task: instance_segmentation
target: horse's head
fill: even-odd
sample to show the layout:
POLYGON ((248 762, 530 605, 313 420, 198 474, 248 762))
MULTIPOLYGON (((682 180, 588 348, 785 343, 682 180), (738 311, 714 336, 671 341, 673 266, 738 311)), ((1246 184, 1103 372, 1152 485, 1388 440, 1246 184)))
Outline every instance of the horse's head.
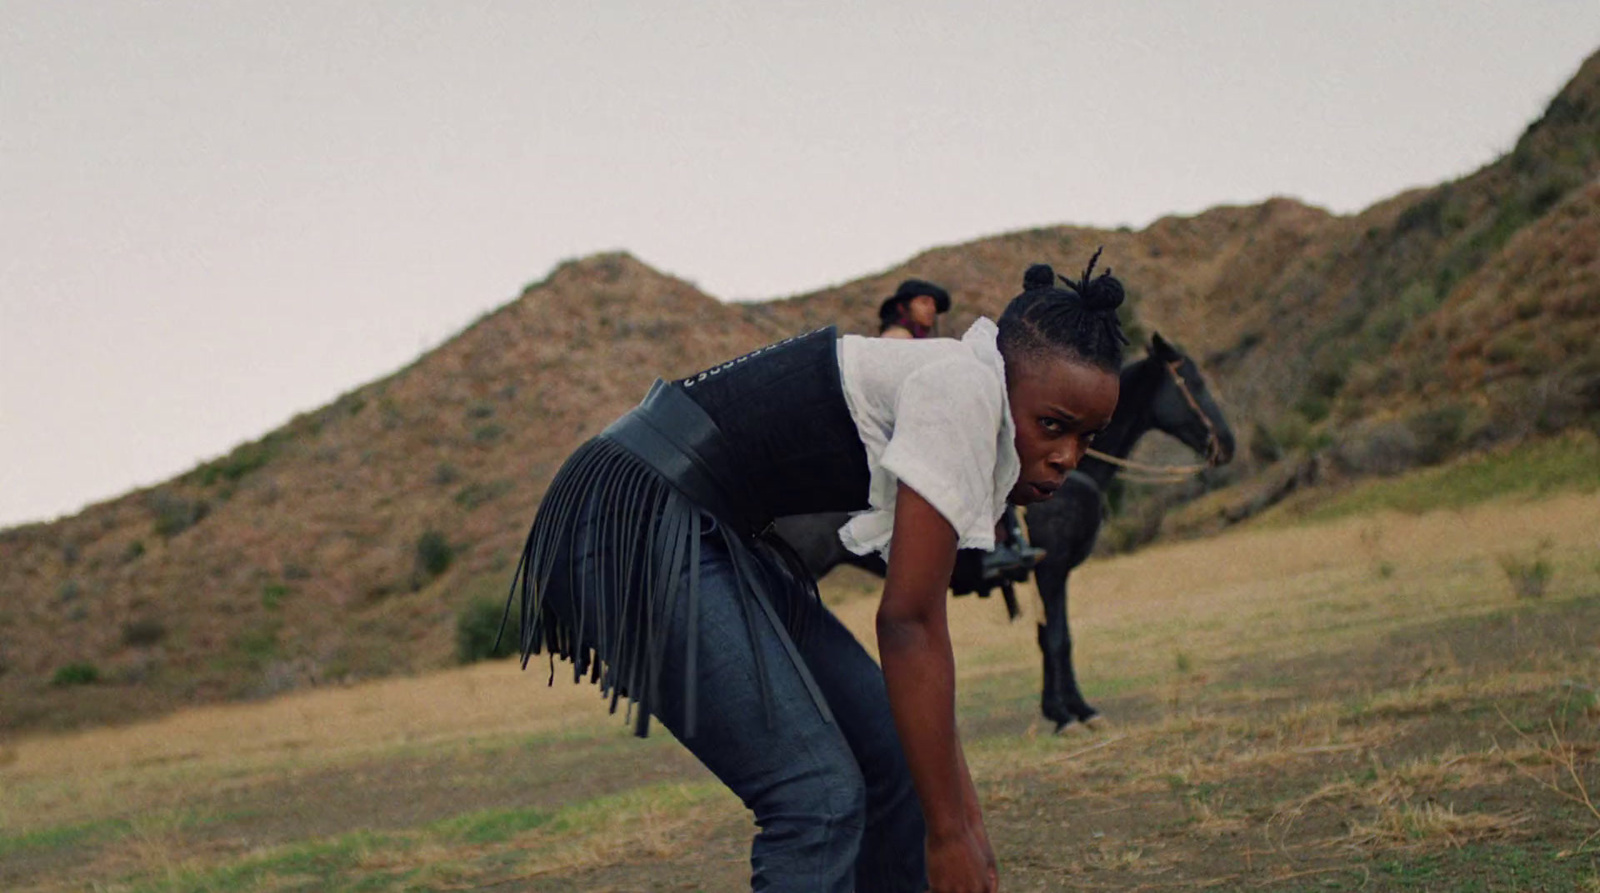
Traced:
POLYGON ((1168 343, 1158 334, 1153 334, 1148 356, 1162 371, 1161 379, 1151 403, 1152 421, 1155 428, 1174 437, 1201 455, 1213 466, 1225 464, 1234 456, 1235 438, 1223 414, 1212 397, 1198 367, 1191 358, 1168 343))

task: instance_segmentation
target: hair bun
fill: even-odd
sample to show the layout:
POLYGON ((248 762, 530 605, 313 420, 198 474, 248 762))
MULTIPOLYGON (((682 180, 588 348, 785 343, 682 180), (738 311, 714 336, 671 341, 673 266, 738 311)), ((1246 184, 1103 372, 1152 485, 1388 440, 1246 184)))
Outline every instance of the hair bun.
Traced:
POLYGON ((1055 284, 1056 276, 1051 266, 1047 264, 1034 264, 1027 269, 1024 278, 1024 291, 1031 291, 1051 288, 1055 284))
POLYGON ((1084 306, 1087 310, 1099 312, 1112 312, 1125 301, 1125 293, 1121 282, 1112 276, 1108 270, 1098 278, 1086 282, 1080 292, 1084 306))

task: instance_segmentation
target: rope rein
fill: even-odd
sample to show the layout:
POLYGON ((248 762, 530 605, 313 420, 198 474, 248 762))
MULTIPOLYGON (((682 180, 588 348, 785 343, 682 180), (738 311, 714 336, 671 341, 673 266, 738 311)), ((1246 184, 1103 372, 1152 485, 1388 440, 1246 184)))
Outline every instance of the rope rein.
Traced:
POLYGON ((1180 393, 1207 430, 1206 462, 1192 465, 1152 465, 1114 456, 1091 448, 1085 451, 1085 455, 1108 463, 1132 473, 1123 475, 1134 482, 1162 484, 1177 483, 1210 467, 1222 451, 1221 443, 1214 424, 1210 418, 1201 408, 1186 383, 1180 371, 1181 361, 1165 363, 1167 370, 1180 393))

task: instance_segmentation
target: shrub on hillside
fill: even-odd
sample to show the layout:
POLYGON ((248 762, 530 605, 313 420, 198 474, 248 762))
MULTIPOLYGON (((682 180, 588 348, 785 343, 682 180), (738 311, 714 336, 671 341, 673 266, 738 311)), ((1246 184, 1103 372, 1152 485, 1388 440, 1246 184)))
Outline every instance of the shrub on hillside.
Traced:
POLYGON ((461 472, 453 465, 447 462, 443 462, 436 466, 432 476, 433 483, 442 486, 447 486, 461 479, 461 472))
POLYGON ((1262 465, 1269 465, 1279 460, 1283 454, 1283 449, 1271 432, 1258 418, 1253 422, 1249 442, 1249 454, 1254 461, 1262 465))
POLYGON ((209 510, 209 505, 203 500, 192 501, 167 491, 159 490, 150 494, 147 500, 147 506, 154 518, 156 532, 164 538, 170 538, 188 529, 205 517, 209 510))
POLYGON ((431 577, 436 577, 442 574, 448 569, 454 558, 453 549, 442 533, 434 530, 430 530, 421 535, 417 543, 416 549, 417 565, 419 569, 431 577))
POLYGON ((1437 464, 1455 453, 1462 442, 1470 412, 1467 406, 1457 403, 1445 403, 1419 412, 1406 420, 1406 425, 1415 441, 1415 457, 1418 462, 1426 465, 1437 464))
POLYGON ((477 427, 472 434, 474 442, 481 444, 491 443, 501 438, 505 432, 505 428, 499 424, 491 423, 477 427))
POLYGON ((126 645, 134 647, 148 647, 159 643, 165 636, 167 631, 164 625, 158 620, 151 618, 138 619, 123 625, 121 635, 122 642, 126 645))
POLYGON ((283 436, 274 434, 257 441, 240 446, 225 456, 200 468, 200 483, 204 486, 210 486, 221 481, 236 482, 267 464, 276 453, 283 436))
POLYGON ((60 687, 68 687, 94 684, 100 680, 100 673, 95 665, 85 662, 77 662, 65 665, 57 669, 52 678, 52 685, 60 687))
POLYGON ((478 598, 467 603, 459 612, 457 618, 457 656, 460 663, 465 664, 483 660, 507 657, 514 653, 515 627, 510 628, 510 634, 502 637, 496 648, 496 640, 504 610, 504 602, 487 598, 478 598))
POLYGON ((1586 373, 1581 364, 1563 374, 1544 375, 1534 379, 1518 378, 1494 382, 1487 390, 1489 409, 1477 437, 1486 442, 1517 440, 1533 436, 1554 434, 1583 424, 1586 419, 1600 419, 1600 412, 1596 411, 1595 398, 1600 397, 1600 370, 1586 373))
POLYGON ((263 607, 268 610, 278 610, 286 597, 290 594, 291 590, 286 584, 277 582, 270 582, 263 585, 261 593, 261 602, 263 607))
POLYGON ((1498 561, 1510 584, 1516 599, 1535 599, 1542 598, 1553 575, 1553 567, 1544 554, 1545 549, 1541 546, 1540 550, 1531 557, 1512 555, 1502 555, 1498 561))
POLYGON ((60 603, 68 603, 76 600, 82 593, 82 588, 76 579, 66 579, 57 588, 57 598, 60 603))
MULTIPOLYGON (((1360 363, 1352 367, 1345 388, 1340 392, 1339 401, 1343 409, 1355 410, 1348 415, 1359 415, 1364 403, 1387 394, 1400 386, 1404 369, 1398 364, 1387 358, 1360 363)), ((1429 372, 1434 371, 1430 365, 1429 372)))
POLYGON ((1419 450, 1416 436, 1403 421, 1389 420, 1352 430, 1337 443, 1334 450, 1334 458, 1339 466, 1350 472, 1386 475, 1397 473, 1417 465, 1419 450))
POLYGON ((1307 447, 1311 440, 1311 426, 1306 417, 1296 412, 1288 412, 1278 419, 1269 432, 1272 440, 1277 446, 1280 452, 1285 453, 1307 447))
POLYGON ((281 623, 275 619, 255 624, 234 636, 231 640, 231 645, 251 666, 259 667, 278 654, 280 646, 279 637, 281 623))
POLYGON ((511 482, 507 480, 499 480, 485 483, 477 482, 470 483, 455 494, 454 501, 462 508, 469 511, 476 509, 486 503, 498 498, 511 490, 512 486, 511 482))
POLYGON ((1330 398, 1308 393, 1303 395, 1295 401, 1293 408, 1298 414, 1311 423, 1320 422, 1328 416, 1332 408, 1332 403, 1330 398))

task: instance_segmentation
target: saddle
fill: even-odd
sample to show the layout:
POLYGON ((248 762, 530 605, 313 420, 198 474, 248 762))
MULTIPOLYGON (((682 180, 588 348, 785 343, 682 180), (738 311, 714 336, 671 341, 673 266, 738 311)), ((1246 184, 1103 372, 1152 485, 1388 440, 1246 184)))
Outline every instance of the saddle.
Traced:
POLYGON ((951 593, 957 597, 976 593, 979 598, 989 598, 996 589, 1001 590, 1010 620, 1016 619, 1021 612, 1015 594, 1015 584, 1027 580, 1047 552, 1031 545, 1013 510, 1008 509, 1002 521, 1001 530, 1003 534, 992 551, 962 550, 958 553, 951 580, 951 593))

